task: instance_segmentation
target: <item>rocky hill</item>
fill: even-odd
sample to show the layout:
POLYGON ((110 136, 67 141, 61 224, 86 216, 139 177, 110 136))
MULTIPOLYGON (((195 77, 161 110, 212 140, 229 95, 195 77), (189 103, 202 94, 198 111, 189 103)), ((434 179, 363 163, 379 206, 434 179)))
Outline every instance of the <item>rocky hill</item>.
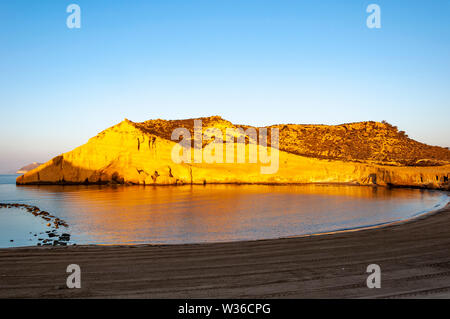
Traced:
POLYGON ((383 122, 360 122, 333 126, 325 125, 277 125, 280 131, 280 149, 294 154, 311 157, 380 164, 384 165, 433 166, 445 165, 450 163, 450 149, 436 146, 430 146, 416 141, 409 138, 404 131, 400 131, 393 125, 383 122))
MULTIPOLYGON (((450 163, 450 150, 439 146, 430 146, 416 141, 409 138, 404 131, 400 131, 394 126, 385 122, 361 122, 339 125, 306 125, 290 124, 269 126, 268 128, 278 127, 280 133, 279 140, 279 149, 294 154, 308 157, 348 161, 376 163, 384 165, 429 166, 445 165, 450 163)), ((171 134, 175 128, 182 127, 189 129, 193 137, 194 119, 168 121, 159 119, 133 124, 138 128, 148 133, 170 140, 171 134)), ((223 130, 228 127, 246 129, 252 126, 236 125, 217 116, 212 117, 201 118, 204 127, 219 127, 223 130)))
MULTIPOLYGON (((140 184, 230 183, 294 183, 327 182, 407 186, 438 188, 447 188, 450 174, 450 150, 440 147, 427 145, 408 138, 406 134, 388 123, 365 122, 337 125, 301 125, 291 124, 270 126, 279 128, 279 169, 275 174, 260 174, 261 163, 196 163, 174 163, 171 156, 173 147, 178 141, 171 141, 172 131, 177 128, 187 128, 194 137, 194 119, 168 121, 159 119, 138 123, 126 120, 100 133, 85 144, 70 152, 61 155, 18 178, 17 184, 125 183, 140 184)), ((236 125, 217 116, 201 118, 203 131, 209 127, 215 127, 225 133, 226 128, 238 128, 247 129, 252 127, 244 125, 236 125)), ((245 147, 248 155, 249 138, 245 137, 245 147)), ((223 135, 225 140, 235 137, 223 135)), ((202 148, 207 145, 209 141, 203 141, 202 148)), ((271 152, 269 132, 269 154, 271 152)), ((262 128, 253 128, 258 132, 262 128)))

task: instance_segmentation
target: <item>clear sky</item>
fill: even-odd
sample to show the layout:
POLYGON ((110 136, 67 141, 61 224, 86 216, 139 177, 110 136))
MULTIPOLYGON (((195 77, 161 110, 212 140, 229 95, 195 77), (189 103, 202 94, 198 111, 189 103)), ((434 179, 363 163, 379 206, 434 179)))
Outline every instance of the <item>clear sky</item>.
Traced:
POLYGON ((364 1, 311 0, 305 1, 267 0, 114 0, 70 0, 10 1, 0 0, 0 173, 10 172, 34 161, 42 162, 82 144, 102 130, 127 118, 133 121, 142 121, 155 118, 172 119, 219 115, 235 123, 262 125, 281 123, 310 123, 335 124, 369 120, 386 120, 404 130, 413 138, 433 145, 450 146, 450 0, 382 0, 364 1), (81 29, 69 29, 66 25, 66 6, 76 2, 81 8, 81 29), (366 25, 366 8, 373 2, 381 7, 381 29, 369 29, 366 25))

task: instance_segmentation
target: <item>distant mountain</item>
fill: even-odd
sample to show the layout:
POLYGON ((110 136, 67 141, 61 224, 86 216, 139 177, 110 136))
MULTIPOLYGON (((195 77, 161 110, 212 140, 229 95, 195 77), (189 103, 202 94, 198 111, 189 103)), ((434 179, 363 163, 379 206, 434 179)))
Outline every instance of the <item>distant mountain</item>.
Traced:
POLYGON ((42 165, 42 163, 32 162, 34 163, 32 163, 21 168, 15 173, 17 174, 24 174, 42 165))

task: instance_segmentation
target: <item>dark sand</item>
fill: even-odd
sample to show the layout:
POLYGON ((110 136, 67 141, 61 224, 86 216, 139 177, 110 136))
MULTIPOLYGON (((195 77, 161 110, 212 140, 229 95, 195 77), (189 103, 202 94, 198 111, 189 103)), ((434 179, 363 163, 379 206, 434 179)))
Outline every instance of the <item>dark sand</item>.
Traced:
POLYGON ((0 249, 0 298, 28 298, 97 298, 101 297, 150 298, 368 298, 376 297, 415 298, 450 298, 450 204, 444 209, 416 220, 383 228, 309 237, 257 241, 211 244, 163 246, 92 246, 19 248, 0 249), (80 264, 82 272, 82 289, 66 289, 66 266, 73 263, 80 264), (368 289, 366 285, 366 266, 372 263, 380 264, 382 272, 382 289, 368 289))

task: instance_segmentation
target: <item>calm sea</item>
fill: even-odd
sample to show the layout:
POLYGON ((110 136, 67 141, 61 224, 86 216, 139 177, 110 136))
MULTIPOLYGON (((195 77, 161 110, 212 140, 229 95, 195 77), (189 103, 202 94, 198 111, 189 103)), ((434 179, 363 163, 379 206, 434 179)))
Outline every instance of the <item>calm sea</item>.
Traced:
MULTIPOLYGON (((441 192, 411 189, 389 189, 385 188, 327 185, 276 186, 250 185, 160 186, 15 186, 16 175, 0 175, 0 203, 20 203, 34 205, 68 222, 72 240, 78 244, 140 244, 144 243, 165 244, 191 243, 265 239, 325 232, 376 225, 410 218, 446 204, 449 196, 441 192)), ((34 233, 46 231, 45 222, 19 209, 0 209, 0 247, 36 245, 34 233)))

